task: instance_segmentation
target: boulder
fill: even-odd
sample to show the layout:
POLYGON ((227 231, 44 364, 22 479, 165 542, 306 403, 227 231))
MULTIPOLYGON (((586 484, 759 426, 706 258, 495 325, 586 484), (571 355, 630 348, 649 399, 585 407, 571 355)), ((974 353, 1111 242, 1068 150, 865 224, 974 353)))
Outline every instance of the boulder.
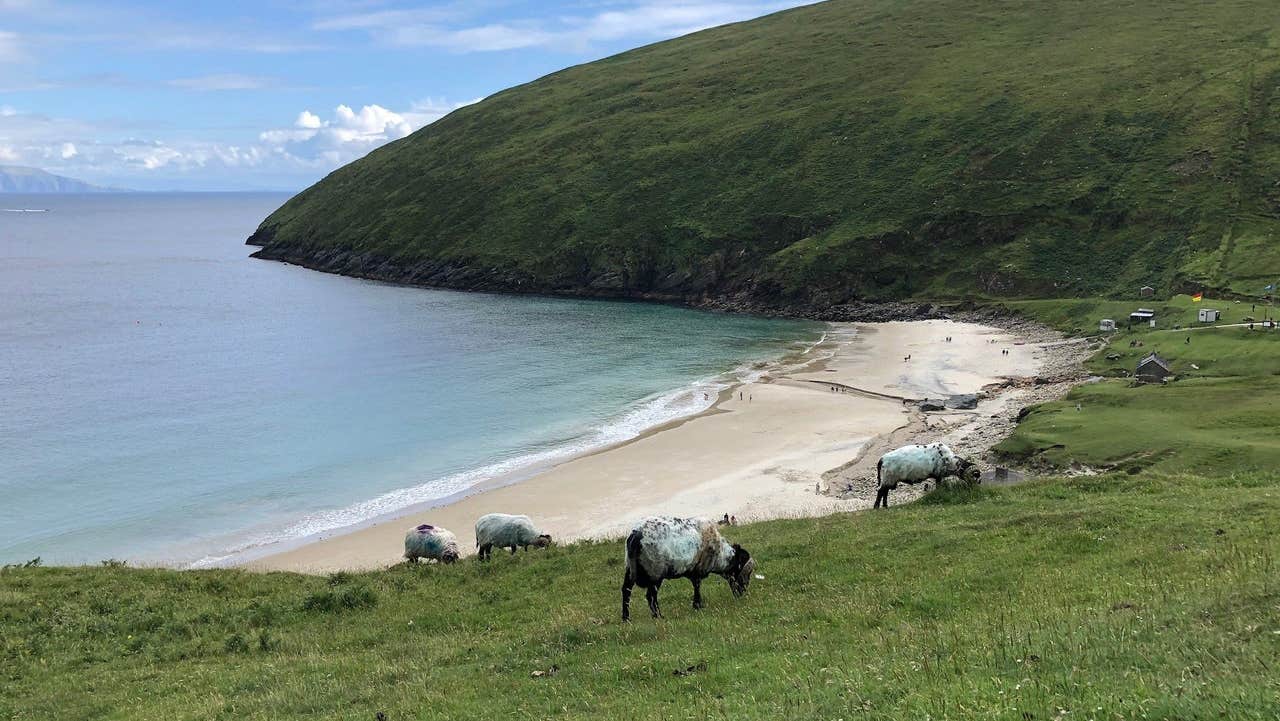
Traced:
POLYGON ((978 396, 975 394, 957 394, 949 397, 945 403, 945 407, 953 409, 968 410, 977 408, 978 402, 978 396))
POLYGON ((922 411, 940 411, 946 409, 946 401, 939 399, 925 399, 917 403, 917 407, 922 411))

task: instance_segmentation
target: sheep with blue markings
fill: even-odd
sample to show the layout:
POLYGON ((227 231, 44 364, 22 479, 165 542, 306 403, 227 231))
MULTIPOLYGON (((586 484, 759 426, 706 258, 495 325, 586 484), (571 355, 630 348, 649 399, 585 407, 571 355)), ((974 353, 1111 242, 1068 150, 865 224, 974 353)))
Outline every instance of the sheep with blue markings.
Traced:
POLYGON ((460 555, 455 534, 446 529, 426 524, 421 524, 412 529, 406 534, 404 542, 405 549, 404 556, 408 561, 416 564, 420 559, 433 560, 447 564, 455 562, 460 555))
POLYGON ((633 585, 646 589, 646 598, 653 618, 660 618, 658 595, 663 580, 684 577, 693 583, 693 607, 696 611, 704 606, 699 584, 709 575, 716 574, 725 578, 735 596, 741 596, 747 591, 756 562, 745 549, 722 538, 716 523, 704 518, 688 519, 661 516, 645 518, 630 534, 625 543, 625 568, 622 589, 622 620, 629 621, 629 604, 633 585))
POLYGON ((900 483, 913 484, 931 480, 936 483, 955 475, 968 484, 980 483, 981 471, 972 461, 958 456, 944 443, 934 443, 927 445, 907 445, 884 454, 877 464, 877 476, 878 488, 874 508, 888 507, 888 494, 900 483))
POLYGON ((538 530, 528 516, 491 513, 478 519, 475 526, 476 543, 481 561, 489 559, 493 547, 510 548, 513 555, 519 547, 527 550, 531 546, 543 548, 552 544, 551 536, 538 530))

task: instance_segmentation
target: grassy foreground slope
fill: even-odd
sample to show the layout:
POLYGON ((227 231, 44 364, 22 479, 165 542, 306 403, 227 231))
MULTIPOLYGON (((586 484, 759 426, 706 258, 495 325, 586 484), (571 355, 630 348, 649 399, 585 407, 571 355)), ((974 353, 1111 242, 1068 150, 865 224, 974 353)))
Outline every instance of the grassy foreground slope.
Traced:
POLYGON ((1202 284, 1253 294, 1280 276, 1280 189, 1280 5, 1270 0, 1142 0, 1006 2, 1002 0, 834 0, 665 42, 569 69, 491 96, 333 173, 268 217, 251 239, 263 255, 333 271, 432 285, 697 300, 732 297, 791 309, 863 298, 1101 295, 1150 284, 1167 291, 1202 284))
POLYGON ((884 512, 754 524, 731 533, 757 554, 763 576, 744 599, 734 600, 723 583, 708 584, 707 610, 692 612, 688 582, 672 582, 663 590, 665 620, 656 623, 641 611, 629 625, 618 620, 621 543, 580 544, 511 558, 324 578, 229 571, 182 572, 120 568, 7 569, 0 577, 0 719, 372 719, 379 710, 389 719, 779 719, 1273 719, 1280 706, 1280 530, 1280 476, 1248 473, 1216 478, 1147 473, 1071 479, 1009 488, 935 494, 921 502, 884 512))

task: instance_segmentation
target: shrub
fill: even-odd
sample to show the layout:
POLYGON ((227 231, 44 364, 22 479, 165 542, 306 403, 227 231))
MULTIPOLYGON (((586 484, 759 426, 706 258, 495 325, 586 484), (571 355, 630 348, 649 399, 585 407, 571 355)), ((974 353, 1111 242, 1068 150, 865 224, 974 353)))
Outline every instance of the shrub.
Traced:
POLYGON ((370 608, 376 605, 377 597, 374 591, 363 585, 359 585, 335 590, 326 590, 313 592, 307 595, 302 604, 304 610, 310 611, 329 612, 370 608))

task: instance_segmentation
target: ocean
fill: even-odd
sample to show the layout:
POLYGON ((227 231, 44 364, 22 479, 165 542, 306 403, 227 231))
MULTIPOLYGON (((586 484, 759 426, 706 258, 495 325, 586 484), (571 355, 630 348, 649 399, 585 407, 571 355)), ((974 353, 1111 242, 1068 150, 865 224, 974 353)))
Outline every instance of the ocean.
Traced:
POLYGON ((93 563, 108 559, 183 566, 223 565, 266 549, 446 499, 494 477, 513 478, 578 454, 634 437, 648 428, 705 409, 725 385, 818 341, 824 324, 723 315, 649 304, 479 294, 401 287, 251 259, 243 241, 286 194, 129 194, 24 196, 0 194, 0 356, 0 562, 93 563))

